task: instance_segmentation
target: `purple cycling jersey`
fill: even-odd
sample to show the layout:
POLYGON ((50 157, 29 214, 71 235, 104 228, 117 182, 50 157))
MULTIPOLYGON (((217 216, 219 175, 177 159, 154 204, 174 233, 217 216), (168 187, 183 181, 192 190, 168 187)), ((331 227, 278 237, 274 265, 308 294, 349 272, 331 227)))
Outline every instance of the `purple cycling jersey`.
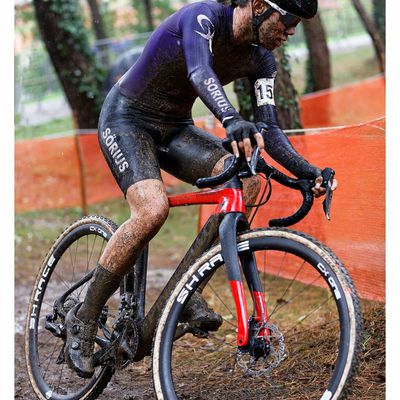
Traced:
POLYGON ((241 77, 248 77, 252 86, 252 102, 255 120, 264 124, 265 130, 263 134, 266 151, 278 162, 298 177, 313 178, 320 174, 320 170, 306 161, 295 150, 286 136, 279 127, 274 98, 274 82, 276 74, 276 66, 273 53, 262 47, 253 44, 241 45, 234 43, 232 31, 234 8, 212 1, 206 1, 187 5, 164 21, 152 34, 143 52, 137 61, 120 80, 118 84, 122 94, 133 100, 136 108, 143 111, 146 119, 160 122, 185 123, 191 118, 191 109, 196 98, 200 97, 205 104, 222 123, 234 117, 240 117, 224 92, 223 86, 241 77))
POLYGON ((154 115, 177 119, 191 117, 191 107, 198 96, 221 122, 237 113, 224 92, 223 86, 240 77, 248 77, 254 86, 254 102, 260 107, 267 104, 273 104, 273 82, 276 72, 275 60, 271 52, 261 47, 252 45, 239 46, 234 43, 232 37, 233 7, 210 1, 187 5, 164 21, 151 36, 141 56, 119 82, 121 92, 128 97, 137 101, 139 107, 154 115))

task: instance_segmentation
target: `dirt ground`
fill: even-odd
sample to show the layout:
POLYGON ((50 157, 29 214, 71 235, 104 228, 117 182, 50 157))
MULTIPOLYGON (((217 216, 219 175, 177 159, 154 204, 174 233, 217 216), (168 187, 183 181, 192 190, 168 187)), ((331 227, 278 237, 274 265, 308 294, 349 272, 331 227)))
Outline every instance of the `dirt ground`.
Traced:
MULTIPOLYGON (((40 246, 36 245, 32 238, 24 238, 16 240, 15 293, 15 399, 28 400, 36 399, 30 386, 25 364, 24 345, 24 328, 27 305, 33 283, 35 272, 38 268, 44 256, 43 249, 49 248, 52 241, 51 237, 42 239, 40 246)), ((353 385, 353 392, 349 399, 378 400, 385 398, 385 308, 382 304, 363 302, 364 331, 362 343, 362 351, 360 362, 359 374, 353 385)), ((116 399, 123 400, 154 399, 151 377, 150 359, 148 358, 138 365, 131 365, 125 369, 116 373, 99 399, 116 399)), ((152 290, 162 286, 171 272, 172 263, 160 257, 154 265, 161 265, 163 266, 149 271, 148 283, 152 290)))

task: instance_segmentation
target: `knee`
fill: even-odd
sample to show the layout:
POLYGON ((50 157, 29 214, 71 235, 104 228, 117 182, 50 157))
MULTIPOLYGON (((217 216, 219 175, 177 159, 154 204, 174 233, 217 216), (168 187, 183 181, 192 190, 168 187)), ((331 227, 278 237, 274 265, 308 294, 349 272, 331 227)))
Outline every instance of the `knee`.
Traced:
POLYGON ((163 225, 168 216, 169 212, 169 208, 168 199, 166 195, 156 199, 149 199, 149 202, 142 208, 141 213, 145 218, 149 222, 150 226, 153 226, 157 228, 157 230, 163 225))
POLYGON ((254 204, 261 189, 261 182, 259 177, 258 176, 255 176, 248 178, 243 181, 244 199, 246 204, 254 204))
POLYGON ((131 212, 130 222, 137 230, 139 223, 139 228, 144 235, 155 233, 159 230, 167 218, 169 211, 169 207, 168 198, 160 181, 160 184, 153 187, 151 185, 142 188, 129 197, 127 196, 131 212))
POLYGON ((143 233, 148 234, 157 232, 161 227, 164 223, 168 216, 169 210, 168 200, 165 195, 165 198, 149 198, 145 201, 136 207, 134 211, 131 214, 131 220, 134 221, 136 226, 139 222, 143 233))
POLYGON ((232 155, 228 154, 224 156, 217 161, 212 170, 212 171, 211 175, 214 176, 219 174, 224 171, 224 163, 226 159, 232 155))
MULTIPOLYGON (((259 176, 252 176, 254 177, 247 178, 243 180, 243 184, 244 198, 246 204, 253 204, 256 200, 259 193, 261 189, 261 182, 259 176)), ((220 159, 213 168, 212 175, 217 175, 224 170, 224 165, 225 159, 232 156, 228 154, 220 159)))

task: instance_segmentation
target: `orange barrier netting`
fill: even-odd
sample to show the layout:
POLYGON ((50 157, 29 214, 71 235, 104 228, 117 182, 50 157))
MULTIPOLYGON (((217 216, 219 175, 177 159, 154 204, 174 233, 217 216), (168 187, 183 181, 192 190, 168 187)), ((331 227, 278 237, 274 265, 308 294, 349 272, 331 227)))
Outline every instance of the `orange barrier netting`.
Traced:
MULTIPOLYGON (((385 294, 385 118, 370 123, 317 134, 291 137, 292 143, 305 158, 316 165, 329 166, 335 169, 339 185, 333 197, 330 222, 326 220, 322 208, 322 199, 316 199, 314 207, 304 221, 293 226, 293 228, 310 234, 331 248, 345 264, 354 280, 361 297, 376 300, 384 300, 385 294)), ((253 223, 253 227, 266 227, 270 219, 287 216, 297 210, 302 200, 300 194, 273 182, 272 196, 270 202, 259 210, 253 223)), ((200 224, 201 226, 216 206, 201 206, 200 224)), ((267 155, 265 158, 282 170, 267 155)))
MULTIPOLYGON (((15 207, 17 212, 55 208, 76 207, 82 207, 102 201, 121 197, 122 193, 115 181, 100 150, 96 132, 88 132, 80 135, 43 139, 36 139, 16 142, 15 147, 15 207)), ((162 171, 162 177, 166 187, 176 185, 180 180, 162 171)))
MULTIPOLYGON (((83 166, 83 177, 86 190, 86 200, 87 204, 94 204, 106 200, 121 197, 122 195, 121 191, 116 183, 108 166, 101 152, 98 141, 96 131, 91 134, 78 135, 81 158, 83 166)), ((167 187, 173 186, 180 182, 178 179, 162 171, 162 179, 167 187)))
POLYGON ((379 118, 385 115, 385 80, 382 75, 359 82, 353 84, 321 91, 302 96, 300 101, 301 117, 302 123, 304 128, 314 128, 351 125, 362 123, 379 118))
MULTIPOLYGON (((385 295, 385 257, 384 148, 385 118, 370 123, 318 134, 299 136, 291 138, 298 151, 315 164, 332 166, 336 171, 340 186, 334 197, 331 222, 325 222, 321 206, 314 207, 309 216, 294 227, 314 236, 333 249, 344 262, 353 276, 360 294, 365 298, 383 300, 385 295)), ((55 208, 76 207, 122 196, 102 156, 95 133, 53 138, 18 141, 15 145, 15 208, 17 212, 55 208)), ((301 103, 304 127, 339 125, 369 120, 384 115, 384 78, 378 77, 357 84, 303 96, 301 103)), ((269 219, 287 215, 294 211, 300 200, 289 190, 275 184, 273 196, 268 207, 261 209, 255 221, 255 226, 266 226, 269 219)), ((180 181, 163 172, 163 179, 167 187, 174 185, 180 181)), ((216 121, 214 129, 208 129, 221 138, 225 133, 220 123, 216 121)), ((203 223, 211 208, 204 205, 201 209, 199 225, 203 223)), ((204 127, 205 121, 197 121, 198 125, 204 127)))
MULTIPOLYGON (((100 152, 96 135, 86 135, 19 141, 15 144, 15 207, 17 212, 55 208, 82 206, 121 196, 121 192, 117 186, 100 152)), ((301 101, 303 123, 306 127, 325 126, 350 123, 352 124, 376 118, 385 114, 384 106, 384 80, 381 76, 358 83, 339 88, 319 92, 304 96, 301 101)), ((213 121, 214 128, 206 129, 223 138, 225 133, 219 121, 213 121)), ((177 184, 178 180, 167 174, 163 173, 163 179, 167 186, 177 184)), ((195 124, 204 127, 205 121, 199 120, 195 124)))
POLYGON ((15 207, 17 212, 39 209, 58 208, 77 206, 81 204, 79 169, 79 160, 74 136, 68 136, 54 139, 40 139, 20 141, 15 144, 15 207))

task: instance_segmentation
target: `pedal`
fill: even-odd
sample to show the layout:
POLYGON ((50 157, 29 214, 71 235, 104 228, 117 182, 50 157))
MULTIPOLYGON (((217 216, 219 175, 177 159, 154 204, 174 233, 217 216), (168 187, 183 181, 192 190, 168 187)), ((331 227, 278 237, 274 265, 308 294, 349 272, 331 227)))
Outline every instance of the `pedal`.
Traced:
POLYGON ((189 330, 188 331, 193 334, 193 336, 200 338, 207 338, 209 337, 209 333, 208 331, 202 330, 198 328, 189 328, 189 330))
POLYGON ((51 332, 55 337, 64 338, 65 336, 65 331, 60 323, 57 323, 53 322, 53 315, 50 314, 46 316, 45 329, 51 332))

